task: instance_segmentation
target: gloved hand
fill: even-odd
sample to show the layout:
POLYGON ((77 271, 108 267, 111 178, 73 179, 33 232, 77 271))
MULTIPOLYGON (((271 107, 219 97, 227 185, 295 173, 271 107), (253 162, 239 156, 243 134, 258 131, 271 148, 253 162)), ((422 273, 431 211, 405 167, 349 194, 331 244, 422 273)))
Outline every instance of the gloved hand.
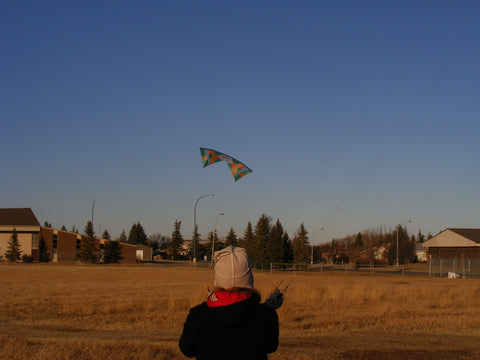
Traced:
POLYGON ((274 309, 275 310, 281 307, 283 303, 284 297, 284 296, 280 291, 279 289, 275 289, 275 290, 269 297, 265 302, 266 305, 274 309))

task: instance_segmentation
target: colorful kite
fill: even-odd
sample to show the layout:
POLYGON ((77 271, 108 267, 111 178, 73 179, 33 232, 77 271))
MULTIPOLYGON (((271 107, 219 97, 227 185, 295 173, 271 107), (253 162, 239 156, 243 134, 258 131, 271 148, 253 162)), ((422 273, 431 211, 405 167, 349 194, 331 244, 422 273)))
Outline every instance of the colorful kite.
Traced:
POLYGON ((228 165, 230 169, 235 180, 236 181, 243 177, 252 172, 252 170, 242 163, 235 159, 225 154, 212 149, 204 148, 200 148, 201 155, 203 164, 203 167, 213 164, 220 161, 225 161, 228 165))

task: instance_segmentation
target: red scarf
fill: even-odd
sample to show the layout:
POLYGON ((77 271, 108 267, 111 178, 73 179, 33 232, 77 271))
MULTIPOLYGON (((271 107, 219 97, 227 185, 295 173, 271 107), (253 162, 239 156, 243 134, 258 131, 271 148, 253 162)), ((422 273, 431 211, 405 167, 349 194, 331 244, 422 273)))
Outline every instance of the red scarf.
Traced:
POLYGON ((219 291, 209 295, 207 298, 207 303, 208 307, 218 307, 231 305, 246 300, 251 297, 252 293, 235 292, 219 291))

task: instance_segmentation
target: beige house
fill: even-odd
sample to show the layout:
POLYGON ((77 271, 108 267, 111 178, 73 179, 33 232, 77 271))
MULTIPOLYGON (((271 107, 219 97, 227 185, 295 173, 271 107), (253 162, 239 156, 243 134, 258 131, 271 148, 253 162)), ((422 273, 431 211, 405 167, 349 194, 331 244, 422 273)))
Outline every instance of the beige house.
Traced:
POLYGON ((480 258, 480 229, 460 228, 448 228, 430 239, 424 242, 423 245, 427 252, 427 256, 442 258, 453 258, 457 257, 466 258, 480 258))

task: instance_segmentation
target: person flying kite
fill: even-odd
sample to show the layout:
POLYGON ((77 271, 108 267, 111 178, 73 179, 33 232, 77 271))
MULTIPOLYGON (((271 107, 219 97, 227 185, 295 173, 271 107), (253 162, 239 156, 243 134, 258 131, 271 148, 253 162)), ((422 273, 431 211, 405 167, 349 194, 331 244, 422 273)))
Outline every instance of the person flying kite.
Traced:
POLYGON ((225 154, 212 149, 204 148, 200 148, 201 155, 203 164, 203 167, 213 164, 220 161, 223 161, 227 163, 230 169, 235 180, 235 182, 253 171, 244 164, 233 158, 225 154))

